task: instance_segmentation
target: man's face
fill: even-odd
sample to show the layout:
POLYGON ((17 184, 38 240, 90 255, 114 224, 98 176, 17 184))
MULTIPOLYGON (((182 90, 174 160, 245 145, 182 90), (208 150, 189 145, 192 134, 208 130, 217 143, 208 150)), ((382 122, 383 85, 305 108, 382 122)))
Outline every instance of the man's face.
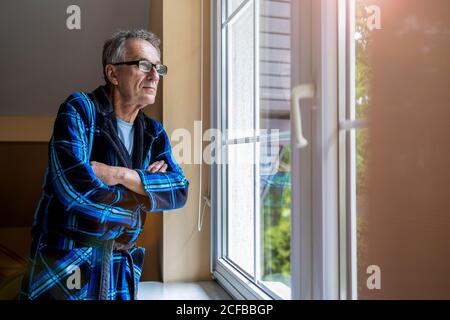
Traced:
MULTIPOLYGON (((137 65, 121 65, 115 67, 117 79, 117 85, 116 87, 123 101, 127 104, 140 106, 141 108, 154 103, 155 101, 159 79, 159 76, 154 67, 150 72, 142 72, 137 65)), ((126 53, 123 61, 129 61, 145 59, 153 63, 160 63, 160 57, 157 50, 147 41, 139 39, 131 39, 126 42, 126 53)))

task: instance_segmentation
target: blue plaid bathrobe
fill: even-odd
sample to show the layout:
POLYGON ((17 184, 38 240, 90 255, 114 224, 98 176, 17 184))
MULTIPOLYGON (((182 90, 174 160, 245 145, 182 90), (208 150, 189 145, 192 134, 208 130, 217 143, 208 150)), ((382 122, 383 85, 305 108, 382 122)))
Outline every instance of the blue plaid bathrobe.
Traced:
POLYGON ((29 262, 22 283, 20 299, 32 300, 39 299, 55 299, 124 300, 135 299, 144 257, 144 249, 134 244, 142 230, 147 213, 180 208, 185 204, 188 194, 188 181, 173 157, 168 137, 161 123, 146 116, 140 111, 134 123, 134 147, 131 157, 118 137, 116 118, 106 93, 107 88, 101 86, 91 93, 77 92, 69 96, 59 109, 54 127, 53 135, 49 143, 49 162, 45 175, 42 194, 36 209, 32 230, 32 242, 29 262), (143 196, 132 192, 120 185, 109 187, 95 176, 89 161, 98 161, 109 165, 133 168, 139 173, 147 195, 143 196), (150 164, 163 159, 168 165, 167 173, 150 173, 145 170, 150 164))

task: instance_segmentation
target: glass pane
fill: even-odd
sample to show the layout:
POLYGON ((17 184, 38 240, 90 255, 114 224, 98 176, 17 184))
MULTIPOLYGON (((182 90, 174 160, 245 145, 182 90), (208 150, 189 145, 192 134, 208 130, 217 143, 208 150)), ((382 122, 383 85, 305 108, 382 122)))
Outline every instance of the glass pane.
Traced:
MULTIPOLYGON (((367 227, 367 218, 366 209, 368 192, 367 194, 368 167, 367 163, 368 159, 368 145, 369 133, 368 129, 357 129, 356 132, 356 202, 357 224, 357 251, 358 273, 365 276, 360 279, 365 279, 366 275, 366 264, 363 259, 366 253, 367 247, 366 241, 364 240, 367 227)), ((359 281, 358 286, 359 286, 358 291, 364 290, 361 286, 366 286, 365 281, 359 281)))
POLYGON ((253 136, 254 128, 254 31, 254 27, 253 10, 252 6, 247 6, 244 12, 231 23, 227 28, 227 43, 228 47, 227 54, 227 65, 225 71, 227 74, 227 103, 228 139, 248 137, 253 136))
POLYGON ((356 60, 355 62, 356 66, 355 70, 356 90, 355 104, 356 108, 356 119, 367 119, 370 100, 369 91, 370 87, 371 71, 369 50, 370 42, 370 32, 367 21, 368 17, 366 10, 366 0, 357 0, 355 8, 356 9, 355 32, 354 39, 355 37, 355 56, 356 60))
POLYGON ((260 1, 260 46, 259 50, 260 68, 259 86, 260 88, 260 128, 269 130, 277 129, 282 132, 290 132, 290 100, 291 78, 291 16, 291 6, 290 2, 260 1))
MULTIPOLYGON (((227 6, 227 10, 228 16, 231 16, 235 11, 245 0, 226 0, 227 6)), ((251 8, 251 5, 250 6, 251 8)))
MULTIPOLYGON (((370 54, 369 47, 371 39, 367 21, 368 15, 365 8, 367 4, 365 0, 356 0, 355 5, 355 74, 355 115, 356 119, 367 119, 370 106, 370 91, 371 75, 370 54)), ((367 163, 368 159, 369 139, 369 133, 368 129, 356 129, 356 148, 355 152, 356 162, 355 174, 356 178, 356 196, 357 242, 357 264, 359 279, 366 279, 366 265, 364 258, 367 248, 367 244, 365 240, 365 234, 367 227, 367 216, 366 212, 367 198, 367 182, 368 168, 367 163)), ((362 293, 366 285, 366 281, 360 280, 358 283, 358 297, 363 298, 362 293)))
POLYGON ((291 2, 260 1, 260 15, 259 19, 260 31, 259 63, 260 113, 259 126, 262 134, 270 134, 275 140, 270 139, 269 143, 261 143, 259 150, 260 199, 260 255, 259 259, 260 271, 260 281, 279 296, 285 299, 289 299, 291 295, 290 247, 291 233, 291 151, 289 138, 290 134, 290 99, 291 77, 291 2), (284 134, 285 139, 282 143, 276 138, 284 134))
POLYGON ((290 290, 291 284, 290 258, 291 210, 291 148, 289 143, 280 144, 276 143, 274 144, 261 144, 260 153, 260 185, 261 247, 261 281, 272 290, 285 299, 289 299, 291 294, 290 290))
POLYGON ((255 251, 254 233, 255 209, 254 205, 255 191, 254 162, 254 144, 239 144, 237 145, 231 145, 226 147, 228 165, 227 166, 227 192, 228 196, 227 200, 228 214, 228 257, 240 267, 251 275, 254 275, 254 261, 255 251))

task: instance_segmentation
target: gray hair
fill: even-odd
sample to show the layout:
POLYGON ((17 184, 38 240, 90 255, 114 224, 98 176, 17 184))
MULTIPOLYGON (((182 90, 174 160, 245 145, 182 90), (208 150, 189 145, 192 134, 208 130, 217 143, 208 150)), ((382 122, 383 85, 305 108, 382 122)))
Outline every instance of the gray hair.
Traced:
POLYGON ((118 31, 108 40, 104 43, 102 57, 103 72, 104 78, 107 84, 110 83, 107 77, 105 70, 106 65, 108 64, 120 62, 124 59, 126 51, 126 45, 127 40, 132 39, 141 39, 149 42, 157 51, 160 56, 160 39, 153 33, 149 31, 142 29, 136 29, 134 30, 118 31))

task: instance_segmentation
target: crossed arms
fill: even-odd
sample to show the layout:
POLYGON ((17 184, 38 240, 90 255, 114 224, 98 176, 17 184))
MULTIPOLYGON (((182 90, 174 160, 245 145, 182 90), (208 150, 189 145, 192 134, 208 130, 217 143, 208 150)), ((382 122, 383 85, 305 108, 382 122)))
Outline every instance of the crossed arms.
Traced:
MULTIPOLYGON (((92 167, 97 178, 104 182, 108 186, 122 185, 128 189, 138 194, 145 196, 147 195, 139 175, 136 171, 125 167, 111 166, 95 161, 91 161, 90 163, 92 167)), ((163 159, 152 163, 147 169, 146 171, 152 173, 166 173, 168 166, 163 159)))
POLYGON ((91 163, 89 159, 95 132, 95 111, 92 103, 84 93, 74 93, 61 105, 56 119, 52 138, 49 147, 49 173, 55 195, 66 210, 80 217, 100 224, 115 225, 121 225, 127 228, 134 228, 138 226, 139 215, 141 211, 148 212, 155 212, 180 208, 184 205, 187 199, 189 182, 172 156, 169 140, 165 131, 159 123, 155 123, 159 133, 153 142, 152 153, 153 162, 148 168, 132 170, 126 168, 109 166, 101 163, 91 163))

